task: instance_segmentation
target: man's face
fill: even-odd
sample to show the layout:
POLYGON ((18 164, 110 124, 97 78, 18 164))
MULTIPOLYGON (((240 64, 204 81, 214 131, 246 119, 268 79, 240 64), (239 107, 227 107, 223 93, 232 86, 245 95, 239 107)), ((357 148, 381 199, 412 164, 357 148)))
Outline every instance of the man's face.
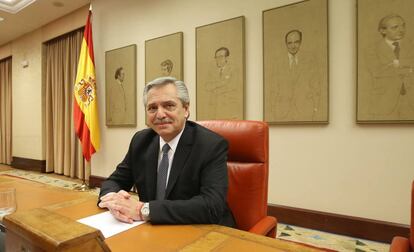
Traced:
POLYGON ((215 56, 216 63, 217 67, 221 68, 225 66, 227 62, 227 61, 226 51, 225 50, 221 50, 217 52, 215 56))
POLYGON ((400 40, 404 37, 406 29, 405 28, 405 22, 399 17, 395 17, 388 20, 387 21, 384 26, 386 27, 381 28, 380 31, 383 35, 386 38, 392 41, 395 41, 400 40))
POLYGON ((125 77, 125 75, 124 70, 120 70, 118 78, 119 81, 123 82, 125 77))
POLYGON ((168 142, 178 135, 184 126, 186 119, 189 115, 188 106, 183 106, 182 102, 177 96, 177 92, 176 88, 172 83, 154 88, 150 89, 147 95, 147 103, 146 108, 147 122, 150 127, 167 142, 168 142))
POLYGON ((290 54, 295 55, 299 50, 301 45, 301 41, 300 34, 297 32, 293 32, 289 34, 286 39, 286 43, 287 49, 290 54))

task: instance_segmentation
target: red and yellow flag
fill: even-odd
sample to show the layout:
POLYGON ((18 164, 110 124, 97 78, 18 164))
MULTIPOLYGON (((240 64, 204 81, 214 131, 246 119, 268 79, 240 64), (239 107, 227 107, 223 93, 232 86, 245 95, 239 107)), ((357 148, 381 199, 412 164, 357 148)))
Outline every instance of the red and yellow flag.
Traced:
POLYGON ((82 144, 83 156, 89 162, 92 154, 99 150, 100 144, 100 135, 98 115, 98 111, 96 81, 93 46, 92 39, 92 28, 90 20, 92 13, 93 12, 89 11, 84 33, 78 66, 74 91, 74 123, 75 131, 82 144))

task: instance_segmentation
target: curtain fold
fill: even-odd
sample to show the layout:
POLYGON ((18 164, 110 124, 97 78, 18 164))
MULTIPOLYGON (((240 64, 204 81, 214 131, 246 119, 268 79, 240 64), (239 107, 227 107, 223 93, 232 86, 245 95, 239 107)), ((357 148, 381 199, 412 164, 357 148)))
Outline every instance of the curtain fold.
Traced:
POLYGON ((12 57, 0 60, 0 163, 10 165, 12 161, 12 57))
POLYGON ((46 172, 52 172, 82 179, 86 179, 84 172, 84 165, 81 147, 80 143, 74 132, 74 127, 72 111, 73 103, 73 89, 75 81, 80 50, 83 37, 83 28, 70 33, 48 42, 45 45, 46 72, 45 81, 45 95, 46 155, 46 172))

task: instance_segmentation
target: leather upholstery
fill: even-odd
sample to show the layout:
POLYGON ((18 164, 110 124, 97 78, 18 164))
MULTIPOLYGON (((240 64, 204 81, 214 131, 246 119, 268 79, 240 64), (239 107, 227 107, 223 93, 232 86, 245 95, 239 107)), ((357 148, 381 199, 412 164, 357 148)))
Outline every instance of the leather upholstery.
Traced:
POLYGON ((398 236, 393 238, 390 248, 390 252, 413 252, 414 250, 414 181, 412 182, 411 203, 411 219, 410 232, 410 236, 408 239, 404 237, 400 237, 398 236))
POLYGON ((222 136, 228 141, 229 145, 228 160, 229 188, 227 198, 229 206, 232 210, 238 229, 249 231, 258 234, 275 237, 276 233, 277 220, 273 217, 267 216, 268 176, 269 153, 268 146, 268 126, 265 122, 253 121, 229 120, 214 120, 210 121, 199 121, 198 123, 222 136))
POLYGON ((413 251, 414 249, 414 180, 412 183, 411 201, 411 217, 410 234, 410 241, 411 251, 413 251))

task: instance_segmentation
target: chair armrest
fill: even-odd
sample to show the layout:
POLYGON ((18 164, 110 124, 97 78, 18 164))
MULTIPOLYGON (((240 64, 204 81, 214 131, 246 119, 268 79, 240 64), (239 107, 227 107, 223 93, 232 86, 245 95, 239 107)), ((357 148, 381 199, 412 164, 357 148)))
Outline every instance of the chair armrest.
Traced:
POLYGON ((261 235, 268 236, 275 238, 276 232, 277 223, 277 219, 275 217, 267 216, 266 216, 253 226, 249 231, 249 232, 261 235))
POLYGON ((393 238, 390 248, 390 252, 409 252, 410 250, 410 244, 408 239, 403 237, 397 236, 393 238))

